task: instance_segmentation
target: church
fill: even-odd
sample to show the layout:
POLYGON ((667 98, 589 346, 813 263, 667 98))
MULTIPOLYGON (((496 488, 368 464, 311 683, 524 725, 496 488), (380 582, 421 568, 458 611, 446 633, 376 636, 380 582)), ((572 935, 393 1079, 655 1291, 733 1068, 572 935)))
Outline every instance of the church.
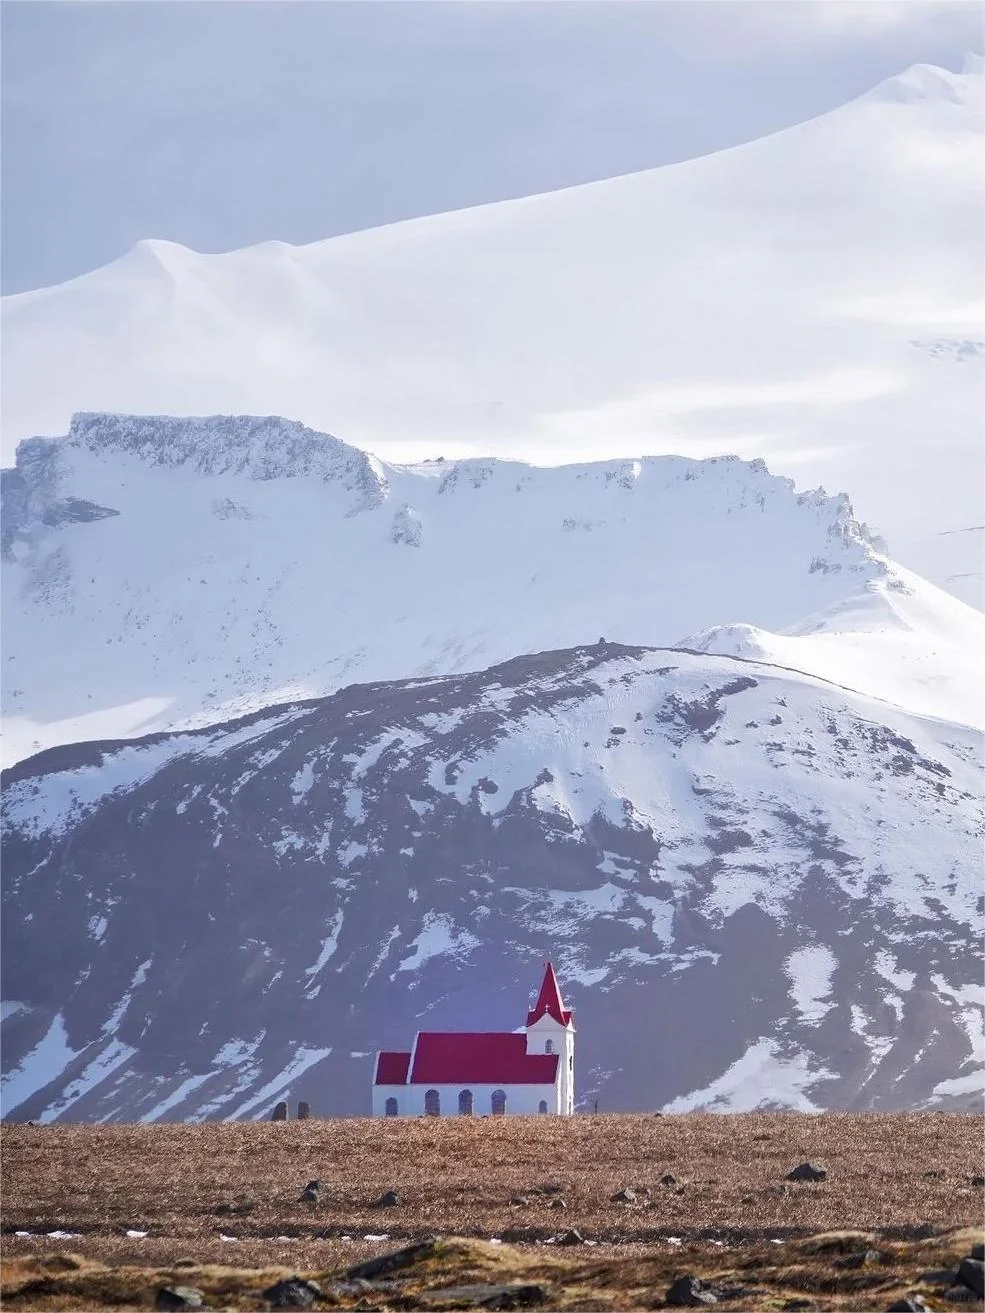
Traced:
POLYGON ((548 961, 535 1007, 528 1012, 525 1027, 517 1032, 495 1033, 461 1032, 418 1032, 410 1052, 379 1051, 375 1062, 372 1106, 374 1116, 552 1114, 570 1116, 573 1112, 575 1022, 571 1011, 564 1008, 553 966, 548 961))

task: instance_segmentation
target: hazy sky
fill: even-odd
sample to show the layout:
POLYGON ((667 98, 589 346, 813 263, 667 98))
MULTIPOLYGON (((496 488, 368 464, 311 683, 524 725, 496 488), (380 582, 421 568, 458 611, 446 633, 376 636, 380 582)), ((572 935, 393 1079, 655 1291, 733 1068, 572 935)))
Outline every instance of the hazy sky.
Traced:
POLYGON ((63 280, 116 258, 142 237, 166 238, 211 252, 274 238, 299 243, 404 218, 553 188, 679 160, 761 135, 837 106, 915 61, 959 68, 966 49, 982 49, 983 4, 849 0, 603 0, 483 0, 295 0, 3 0, 2 23, 2 213, 3 291, 14 292, 63 280))

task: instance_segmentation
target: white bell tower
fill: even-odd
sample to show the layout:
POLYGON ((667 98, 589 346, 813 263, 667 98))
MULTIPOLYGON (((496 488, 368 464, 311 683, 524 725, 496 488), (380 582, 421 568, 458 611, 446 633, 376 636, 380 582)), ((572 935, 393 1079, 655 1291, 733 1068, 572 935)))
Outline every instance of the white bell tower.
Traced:
POLYGON ((548 962, 538 998, 534 1008, 528 1013, 526 1027, 528 1054, 556 1053, 559 1059, 558 1082, 558 1107, 551 1110, 560 1115, 572 1115, 574 1090, 574 1050, 575 1030, 572 1012, 564 1008, 553 966, 548 962))

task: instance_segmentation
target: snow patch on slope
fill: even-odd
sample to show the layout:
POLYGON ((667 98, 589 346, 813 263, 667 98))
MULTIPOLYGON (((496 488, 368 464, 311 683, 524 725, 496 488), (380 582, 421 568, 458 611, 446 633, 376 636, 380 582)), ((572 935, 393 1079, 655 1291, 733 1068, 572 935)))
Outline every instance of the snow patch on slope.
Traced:
POLYGON ((674 1100, 664 1106, 663 1111, 676 1114, 699 1111, 728 1112, 746 1112, 774 1108, 803 1112, 817 1112, 822 1109, 810 1097, 816 1085, 833 1076, 823 1068, 811 1072, 810 1055, 798 1053, 788 1057, 781 1054, 777 1042, 763 1037, 754 1043, 720 1076, 705 1087, 674 1100))

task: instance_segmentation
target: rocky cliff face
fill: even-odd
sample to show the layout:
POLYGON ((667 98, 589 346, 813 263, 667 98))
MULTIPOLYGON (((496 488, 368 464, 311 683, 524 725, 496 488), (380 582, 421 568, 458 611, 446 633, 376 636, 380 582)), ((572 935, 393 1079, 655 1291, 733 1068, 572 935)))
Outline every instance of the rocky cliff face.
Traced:
POLYGON ((52 1119, 259 1117, 281 1096, 308 1098, 318 1112, 367 1112, 372 1050, 406 1044, 417 1027, 499 1029, 520 1025, 544 957, 551 955, 578 1018, 577 1099, 607 1108, 965 1106, 981 1087, 980 740, 971 730, 917 717, 810 677, 731 657, 602 645, 521 657, 482 673, 364 685, 195 732, 52 749, 5 774, 3 989, 6 1115, 52 1119))

